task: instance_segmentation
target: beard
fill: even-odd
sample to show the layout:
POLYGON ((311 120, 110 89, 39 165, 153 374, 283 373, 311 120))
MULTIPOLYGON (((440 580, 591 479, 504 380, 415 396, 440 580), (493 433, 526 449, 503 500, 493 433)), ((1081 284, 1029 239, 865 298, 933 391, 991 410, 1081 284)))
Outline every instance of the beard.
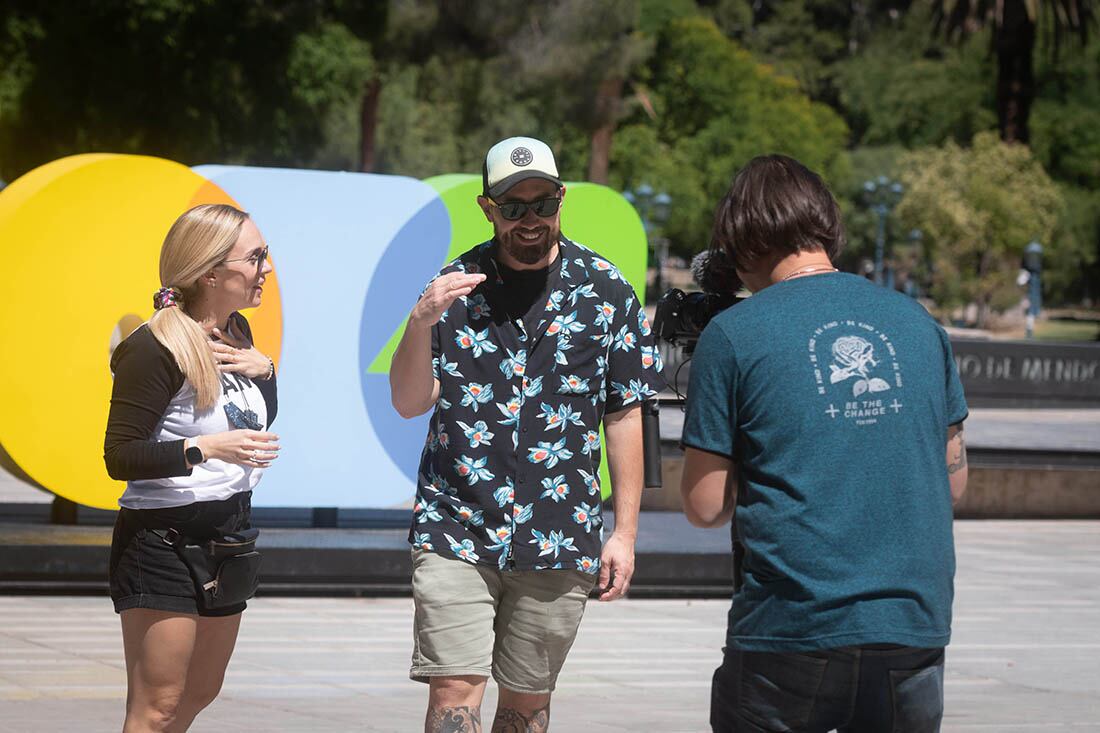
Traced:
POLYGON ((538 263, 546 257, 561 236, 559 227, 543 226, 539 230, 541 235, 533 241, 527 241, 521 238, 515 229, 497 236, 498 241, 508 255, 524 265, 532 265, 538 263))

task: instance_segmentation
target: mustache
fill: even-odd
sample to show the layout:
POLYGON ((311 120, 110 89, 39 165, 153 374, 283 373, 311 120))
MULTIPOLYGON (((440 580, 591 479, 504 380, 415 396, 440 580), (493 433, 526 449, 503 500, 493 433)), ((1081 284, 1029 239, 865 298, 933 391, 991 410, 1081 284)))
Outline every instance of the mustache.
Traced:
POLYGON ((539 223, 531 226, 525 225, 516 226, 510 229, 508 233, 513 235, 518 232, 523 232, 527 233, 536 232, 552 232, 557 231, 555 227, 549 224, 543 223, 539 223))
POLYGON ((531 233, 536 233, 540 234, 552 231, 550 227, 545 225, 532 227, 518 227, 512 230, 512 235, 521 232, 530 234, 531 233))

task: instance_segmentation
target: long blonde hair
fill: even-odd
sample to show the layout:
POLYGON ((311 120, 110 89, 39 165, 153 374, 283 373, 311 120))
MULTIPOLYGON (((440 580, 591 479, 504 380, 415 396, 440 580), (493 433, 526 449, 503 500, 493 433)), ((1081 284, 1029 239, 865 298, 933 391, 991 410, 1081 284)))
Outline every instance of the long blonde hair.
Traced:
POLYGON ((199 278, 227 257, 238 239, 243 224, 250 215, 231 206, 222 204, 203 204, 188 210, 175 221, 167 234, 161 249, 159 271, 161 286, 179 292, 178 305, 157 309, 149 320, 150 331, 172 354, 183 375, 196 391, 196 408, 204 410, 215 405, 221 392, 220 373, 208 343, 208 336, 198 322, 182 309, 196 300, 201 288, 199 278))

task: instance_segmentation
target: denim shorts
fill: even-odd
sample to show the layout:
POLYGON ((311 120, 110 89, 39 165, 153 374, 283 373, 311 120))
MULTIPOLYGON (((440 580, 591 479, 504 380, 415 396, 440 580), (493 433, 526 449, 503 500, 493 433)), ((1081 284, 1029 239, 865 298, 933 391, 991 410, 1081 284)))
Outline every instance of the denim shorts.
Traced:
POLYGON ((110 593, 116 613, 136 607, 202 616, 226 616, 238 614, 246 608, 246 602, 208 612, 200 608, 196 599, 196 589, 189 571, 173 547, 165 543, 157 533, 164 534, 163 530, 176 529, 193 541, 202 541, 250 527, 251 492, 241 492, 225 500, 198 502, 178 507, 138 510, 124 508, 120 510, 114 528, 109 566, 110 593))

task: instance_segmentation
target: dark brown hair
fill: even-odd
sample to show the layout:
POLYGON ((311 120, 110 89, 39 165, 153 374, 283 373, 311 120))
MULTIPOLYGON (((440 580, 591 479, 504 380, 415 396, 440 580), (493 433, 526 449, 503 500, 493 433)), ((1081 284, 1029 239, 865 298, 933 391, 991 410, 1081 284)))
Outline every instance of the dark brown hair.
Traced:
POLYGON ((759 263, 804 251, 824 251, 832 262, 844 246, 844 232, 838 205, 821 178, 796 160, 780 154, 754 157, 735 177, 728 192, 716 210, 711 249, 724 254, 742 271, 752 271, 759 263))

